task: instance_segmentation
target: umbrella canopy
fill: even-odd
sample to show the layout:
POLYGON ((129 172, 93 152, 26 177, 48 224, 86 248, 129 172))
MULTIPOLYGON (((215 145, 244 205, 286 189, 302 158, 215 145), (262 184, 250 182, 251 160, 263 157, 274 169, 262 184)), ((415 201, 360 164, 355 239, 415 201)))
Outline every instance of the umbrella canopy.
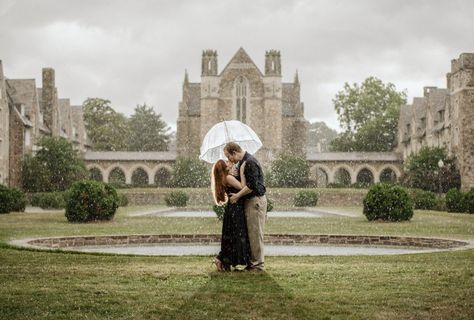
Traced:
POLYGON ((210 163, 214 163, 220 159, 227 159, 224 154, 224 147, 227 142, 234 142, 240 145, 243 149, 251 154, 253 154, 261 148, 262 144, 258 136, 250 127, 239 121, 235 120, 229 121, 222 121, 213 126, 207 133, 203 140, 200 150, 200 159, 210 163))

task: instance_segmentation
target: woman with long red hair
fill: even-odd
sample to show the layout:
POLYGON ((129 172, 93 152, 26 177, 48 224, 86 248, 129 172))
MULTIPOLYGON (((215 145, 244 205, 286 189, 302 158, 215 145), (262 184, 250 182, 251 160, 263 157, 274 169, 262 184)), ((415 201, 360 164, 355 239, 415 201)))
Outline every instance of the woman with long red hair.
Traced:
MULTIPOLYGON (((218 271, 230 271, 232 266, 234 268, 238 265, 246 266, 250 264, 250 246, 248 238, 247 226, 244 211, 244 204, 242 199, 235 203, 228 202, 229 194, 236 193, 245 186, 245 178, 243 174, 238 175, 235 171, 236 176, 232 175, 234 169, 231 162, 222 160, 218 160, 213 166, 211 174, 211 183, 215 204, 225 206, 225 211, 223 221, 220 252, 214 260, 214 262, 218 271)), ((240 172, 244 172, 245 162, 240 166, 240 172)))

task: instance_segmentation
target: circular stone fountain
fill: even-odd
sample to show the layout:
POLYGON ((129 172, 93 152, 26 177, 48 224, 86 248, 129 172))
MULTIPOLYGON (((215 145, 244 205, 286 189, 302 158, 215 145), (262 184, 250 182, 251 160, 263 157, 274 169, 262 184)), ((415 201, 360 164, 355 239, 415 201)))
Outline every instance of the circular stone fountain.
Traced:
MULTIPOLYGON (((315 235, 293 234, 267 234, 265 238, 265 252, 267 256, 333 255, 376 255, 416 253, 431 252, 474 247, 474 243, 464 241, 447 239, 412 237, 383 236, 345 235, 315 235)), ((219 251, 220 235, 216 234, 163 234, 159 235, 126 235, 67 237, 26 239, 9 242, 14 245, 39 249, 58 249, 71 251, 96 252, 122 254, 178 256, 185 255, 214 255, 219 251)))

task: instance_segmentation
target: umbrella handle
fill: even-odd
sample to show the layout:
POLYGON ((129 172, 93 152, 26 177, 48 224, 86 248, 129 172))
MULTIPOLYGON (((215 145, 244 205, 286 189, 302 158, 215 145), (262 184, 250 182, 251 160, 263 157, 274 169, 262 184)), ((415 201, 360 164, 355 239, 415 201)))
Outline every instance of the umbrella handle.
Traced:
POLYGON ((227 124, 225 120, 223 120, 225 128, 225 139, 226 143, 230 142, 229 134, 227 124))

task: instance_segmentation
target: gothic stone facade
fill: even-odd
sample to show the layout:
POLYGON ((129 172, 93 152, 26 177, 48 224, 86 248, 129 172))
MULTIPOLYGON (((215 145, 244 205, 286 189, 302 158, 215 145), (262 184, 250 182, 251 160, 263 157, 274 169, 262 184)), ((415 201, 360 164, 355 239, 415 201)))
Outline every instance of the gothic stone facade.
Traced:
POLYGON ((61 136, 72 142, 77 150, 84 152, 88 149, 88 145, 82 112, 82 106, 71 106, 69 99, 58 99, 58 91, 55 84, 55 70, 50 68, 44 68, 42 72, 42 88, 37 88, 35 79, 7 79, 4 75, 1 60, 0 62, 0 183, 16 187, 21 187, 21 173, 24 156, 35 152, 37 143, 42 136, 61 136))
POLYGON ((414 98, 412 105, 405 105, 401 107, 399 123, 399 143, 397 151, 402 153, 404 160, 411 154, 416 152, 423 146, 435 146, 446 147, 450 155, 456 159, 460 170, 461 176, 462 189, 466 190, 474 186, 474 53, 462 53, 459 58, 451 61, 451 71, 447 75, 447 88, 424 87, 424 97, 414 98))
POLYGON ((262 141, 263 147, 256 155, 263 163, 267 163, 283 152, 305 155, 306 141, 306 135, 308 128, 308 123, 304 116, 304 106, 300 99, 300 84, 296 73, 293 83, 282 83, 280 51, 268 50, 265 55, 265 75, 261 72, 243 48, 240 48, 223 70, 218 74, 217 52, 210 50, 203 51, 202 62, 201 83, 190 83, 186 72, 185 76, 182 100, 179 105, 179 114, 177 122, 177 155, 186 156, 198 155, 200 146, 205 135, 212 126, 223 120, 239 120, 247 124, 255 131, 262 141))

